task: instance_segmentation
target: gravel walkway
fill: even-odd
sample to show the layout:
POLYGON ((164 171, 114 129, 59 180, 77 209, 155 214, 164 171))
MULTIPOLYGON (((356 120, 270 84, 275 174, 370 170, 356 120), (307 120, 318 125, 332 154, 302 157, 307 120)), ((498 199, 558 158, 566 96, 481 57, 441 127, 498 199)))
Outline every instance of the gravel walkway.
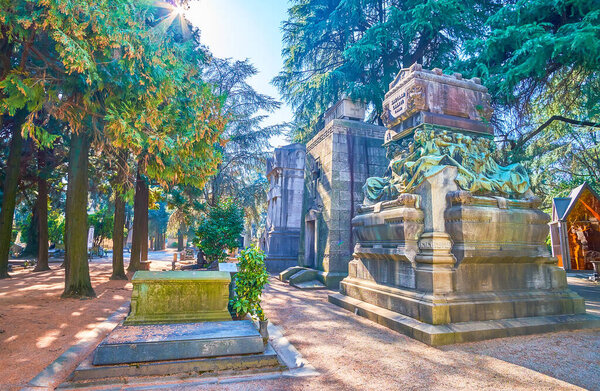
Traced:
POLYGON ((449 390, 570 390, 583 389, 600 390, 600 331, 564 332, 533 336, 510 338, 438 348, 433 348, 353 314, 327 302, 328 291, 300 291, 272 278, 264 298, 264 306, 270 319, 284 329, 287 338, 322 375, 303 379, 268 380, 207 387, 216 390, 449 390))
POLYGON ((111 264, 95 262, 90 265, 91 282, 98 297, 92 300, 68 299, 60 299, 64 286, 64 269, 59 268, 59 263, 51 264, 52 271, 34 273, 28 270, 12 273, 12 278, 0 280, 0 390, 18 390, 72 345, 86 338, 109 316, 131 297, 131 284, 126 281, 110 281, 111 264))
MULTIPOLYGON (((282 328, 287 338, 322 375, 316 377, 267 380, 211 386, 201 389, 228 390, 512 390, 600 390, 600 331, 567 332, 495 340, 436 348, 430 347, 342 309, 327 302, 328 291, 300 291, 272 278, 264 296, 264 306, 269 319, 282 328)), ((91 267, 92 281, 99 298, 92 300, 58 299, 63 287, 63 272, 56 265, 51 273, 15 273, 12 279, 0 281, 0 390, 17 389, 112 312, 130 296, 131 284, 123 281, 108 281, 110 270, 109 260, 93 260, 91 267)), ((569 277, 570 286, 587 299, 589 312, 600 315, 600 287, 581 278, 569 277)), ((171 252, 162 252, 156 256, 152 266, 155 271, 170 267, 171 252)), ((178 389, 199 389, 182 384, 178 389)))

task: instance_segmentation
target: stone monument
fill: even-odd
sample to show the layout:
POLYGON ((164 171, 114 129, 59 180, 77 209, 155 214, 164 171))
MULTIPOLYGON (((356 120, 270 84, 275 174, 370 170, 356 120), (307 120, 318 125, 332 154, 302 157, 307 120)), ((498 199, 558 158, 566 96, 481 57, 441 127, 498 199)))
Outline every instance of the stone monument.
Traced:
POLYGON ((269 370, 280 371, 283 367, 270 343, 266 342, 250 319, 233 321, 228 310, 230 274, 233 269, 226 267, 228 271, 137 271, 132 278, 133 288, 130 313, 123 323, 117 325, 100 343, 92 353, 81 362, 67 380, 70 389, 93 385, 128 382, 128 378, 140 377, 183 376, 198 374, 238 373, 269 370))
POLYGON ((315 277, 329 288, 338 289, 339 283, 347 274, 347 266, 353 250, 353 237, 351 219, 356 213, 356 207, 362 200, 362 186, 368 177, 383 174, 387 165, 384 148, 382 146, 385 127, 364 123, 365 109, 363 104, 346 99, 342 99, 324 114, 324 127, 306 144, 307 156, 305 179, 305 187, 299 264, 316 271, 316 273, 303 273, 303 278, 315 277))
POLYGON ((386 176, 367 178, 364 187, 364 201, 352 223, 356 238, 353 259, 349 264, 349 275, 340 284, 341 293, 329 295, 329 301, 429 344, 438 345, 500 337, 577 328, 600 327, 600 318, 585 314, 583 298, 568 289, 564 270, 557 267, 545 244, 550 217, 538 209, 540 202, 530 190, 527 172, 521 165, 500 166, 493 159, 494 141, 489 121, 492 113, 486 88, 476 79, 464 80, 460 74, 444 75, 438 68, 428 72, 416 64, 397 75, 385 97, 383 119, 387 127, 385 142, 389 164, 386 176))
POLYGON ((268 272, 279 272, 289 267, 297 265, 299 240, 301 225, 302 202, 304 187, 303 181, 305 160, 305 149, 304 145, 297 143, 274 149, 273 157, 267 160, 267 175, 270 185, 267 200, 267 217, 264 235, 261 245, 266 255, 265 261, 268 272))
POLYGON ((137 271, 131 281, 133 285, 131 304, 131 310, 124 324, 129 325, 208 321, 220 321, 231 320, 231 316, 228 310, 229 288, 231 279, 229 272, 217 271, 137 271))

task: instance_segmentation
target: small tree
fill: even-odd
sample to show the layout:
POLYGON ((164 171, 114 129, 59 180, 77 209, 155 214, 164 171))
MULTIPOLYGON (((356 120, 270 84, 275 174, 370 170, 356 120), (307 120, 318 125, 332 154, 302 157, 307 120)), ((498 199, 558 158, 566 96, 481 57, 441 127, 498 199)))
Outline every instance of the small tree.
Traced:
POLYGON ((206 217, 200 224, 195 233, 196 237, 194 242, 204 253, 209 262, 221 261, 225 259, 227 255, 226 250, 231 250, 238 247, 239 242, 239 238, 243 230, 243 226, 244 218, 242 209, 235 203, 233 199, 225 199, 225 200, 210 208, 206 217))
POLYGON ((54 208, 49 208, 48 219, 48 231, 49 241, 55 244, 59 244, 63 242, 65 226, 65 219, 62 211, 54 208))
POLYGON ((261 304, 261 297, 263 289, 268 282, 268 275, 264 261, 265 254, 262 250, 254 245, 240 252, 238 271, 235 276, 235 296, 231 301, 231 307, 241 318, 247 314, 258 317, 259 320, 265 320, 265 316, 261 304))
POLYGON ((107 207, 103 207, 94 213, 88 215, 88 225, 94 227, 94 232, 93 247, 99 247, 104 239, 112 239, 112 232, 114 217, 114 212, 107 207))

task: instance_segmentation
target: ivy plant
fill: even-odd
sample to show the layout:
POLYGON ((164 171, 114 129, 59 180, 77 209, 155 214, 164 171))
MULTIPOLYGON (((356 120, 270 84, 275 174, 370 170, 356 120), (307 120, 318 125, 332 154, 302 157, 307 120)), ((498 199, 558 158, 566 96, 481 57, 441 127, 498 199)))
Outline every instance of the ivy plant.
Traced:
POLYGON ((263 289, 268 282, 268 275, 264 261, 265 255, 263 251, 254 245, 240 252, 238 267, 238 271, 235 276, 235 295, 230 304, 232 309, 242 318, 248 314, 256 317, 260 320, 266 320, 266 317, 261 306, 261 296, 263 289))

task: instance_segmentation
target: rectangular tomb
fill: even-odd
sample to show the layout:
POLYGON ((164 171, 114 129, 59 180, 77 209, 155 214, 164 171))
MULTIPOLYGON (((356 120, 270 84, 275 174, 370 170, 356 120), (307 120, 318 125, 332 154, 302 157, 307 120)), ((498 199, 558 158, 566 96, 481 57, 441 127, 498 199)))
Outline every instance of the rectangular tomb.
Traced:
POLYGON ((168 271, 164 272, 146 271, 137 271, 132 279, 133 288, 130 313, 124 323, 128 325, 141 324, 176 323, 207 321, 221 321, 232 320, 227 308, 229 296, 230 273, 217 271, 168 271))

